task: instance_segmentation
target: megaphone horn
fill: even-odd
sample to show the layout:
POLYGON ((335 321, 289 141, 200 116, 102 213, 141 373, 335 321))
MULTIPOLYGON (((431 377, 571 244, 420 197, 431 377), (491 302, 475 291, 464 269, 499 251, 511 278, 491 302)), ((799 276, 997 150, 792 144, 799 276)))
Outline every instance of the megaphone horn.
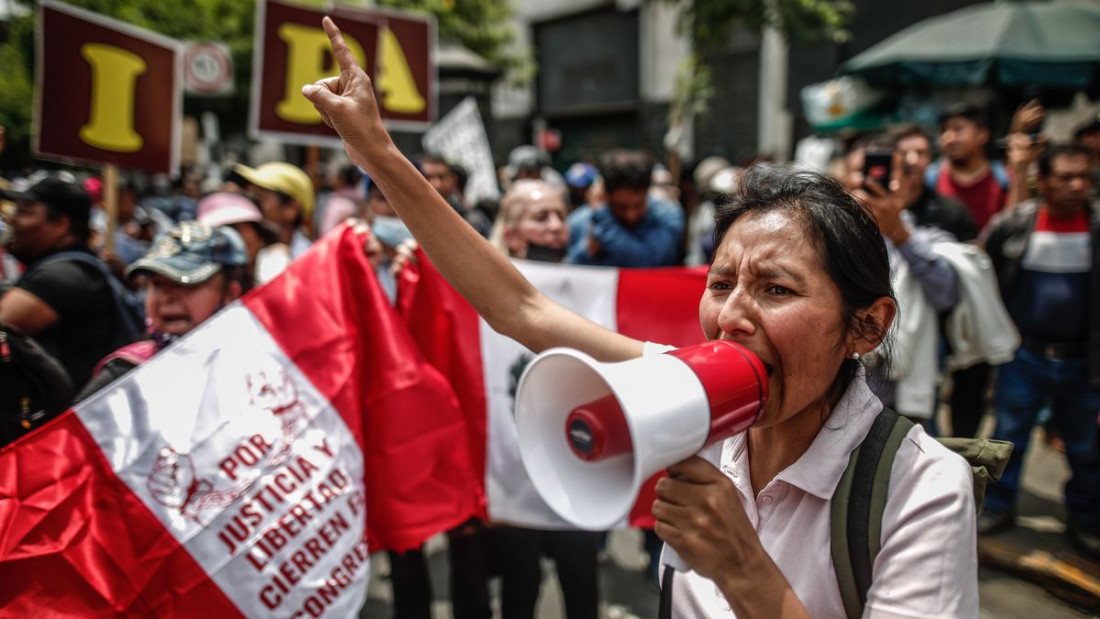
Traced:
POLYGON ((548 350, 534 359, 521 378, 516 395, 516 424, 521 456, 538 493, 559 516, 578 527, 597 530, 613 527, 627 516, 642 483, 657 472, 751 426, 767 401, 767 380, 764 365, 752 352, 732 342, 713 341, 665 353, 618 363, 602 363, 579 351, 562 348, 548 350))

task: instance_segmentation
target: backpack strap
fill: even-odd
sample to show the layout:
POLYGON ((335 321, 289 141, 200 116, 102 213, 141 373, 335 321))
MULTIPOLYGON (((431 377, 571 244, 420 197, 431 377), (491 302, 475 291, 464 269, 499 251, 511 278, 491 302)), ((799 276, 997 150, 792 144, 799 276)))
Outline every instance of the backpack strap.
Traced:
POLYGON ((110 288, 117 315, 122 325, 127 331, 128 339, 132 339, 141 333, 141 327, 131 313, 125 308, 124 299, 126 293, 121 283, 112 275, 103 261, 93 255, 80 251, 70 250, 52 254, 36 263, 35 267, 66 260, 74 261, 90 266, 102 275, 110 288))
POLYGON ((902 441, 914 424, 888 407, 884 407, 875 420, 866 437, 853 452, 832 499, 830 510, 831 546, 834 568, 847 616, 852 619, 861 617, 871 583, 873 562, 880 549, 882 517, 888 495, 890 476, 894 459, 902 441))

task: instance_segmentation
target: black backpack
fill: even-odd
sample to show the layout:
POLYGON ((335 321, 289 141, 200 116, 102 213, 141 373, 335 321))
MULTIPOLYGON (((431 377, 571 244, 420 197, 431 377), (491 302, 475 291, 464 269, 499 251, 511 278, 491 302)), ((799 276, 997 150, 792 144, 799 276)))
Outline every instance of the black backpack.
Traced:
POLYGON ((70 379, 61 364, 32 339, 0 322, 0 447, 8 444, 64 412, 69 408, 74 392, 70 379))
POLYGON ((139 338, 143 332, 144 318, 144 309, 140 300, 137 296, 132 294, 112 275, 104 262, 97 257, 85 252, 70 250, 49 255, 35 264, 35 268, 48 264, 68 260, 87 265, 94 269, 103 277, 110 288, 115 309, 120 325, 125 330, 125 338, 127 342, 133 341, 139 338))

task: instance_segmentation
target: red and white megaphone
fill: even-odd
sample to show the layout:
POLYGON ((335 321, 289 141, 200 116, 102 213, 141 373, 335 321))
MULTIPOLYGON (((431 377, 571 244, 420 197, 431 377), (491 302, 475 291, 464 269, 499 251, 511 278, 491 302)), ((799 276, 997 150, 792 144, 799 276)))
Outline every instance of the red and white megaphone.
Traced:
POLYGON ((705 447, 744 430, 754 422, 766 403, 768 392, 766 370, 760 359, 742 346, 725 341, 710 342, 620 363, 601 363, 574 349, 556 348, 543 352, 530 363, 519 382, 516 398, 516 426, 521 457, 538 493, 559 516, 577 527, 596 530, 614 527, 627 516, 643 483, 654 474, 701 451, 705 447))

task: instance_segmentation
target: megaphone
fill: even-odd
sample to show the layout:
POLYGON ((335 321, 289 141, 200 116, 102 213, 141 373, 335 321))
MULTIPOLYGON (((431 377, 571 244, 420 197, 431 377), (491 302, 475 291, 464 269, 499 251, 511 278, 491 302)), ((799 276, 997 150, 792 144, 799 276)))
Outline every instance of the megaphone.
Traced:
POLYGON ((559 516, 579 528, 598 530, 614 527, 627 516, 643 483, 659 471, 751 426, 767 402, 768 390, 766 370, 759 357, 743 347, 729 341, 712 341, 701 344, 619 363, 602 363, 579 351, 559 347, 542 352, 529 364, 520 380, 516 396, 516 428, 521 457, 537 492, 559 516))

